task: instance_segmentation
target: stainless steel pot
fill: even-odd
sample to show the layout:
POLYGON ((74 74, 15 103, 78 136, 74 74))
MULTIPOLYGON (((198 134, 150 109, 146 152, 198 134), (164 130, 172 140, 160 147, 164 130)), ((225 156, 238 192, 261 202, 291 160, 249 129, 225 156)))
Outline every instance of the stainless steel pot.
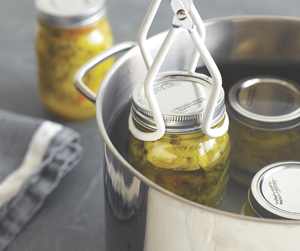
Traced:
MULTIPOLYGON (((218 208, 210 208, 197 204, 175 195, 154 184, 140 174, 127 162, 126 151, 126 139, 128 131, 127 123, 129 111, 129 105, 133 88, 135 84, 143 80, 146 74, 146 68, 139 49, 136 44, 131 42, 118 45, 94 58, 79 69, 74 78, 75 86, 88 98, 96 103, 96 115, 99 128, 105 142, 104 180, 106 196, 106 230, 107 250, 121 250, 172 251, 181 250, 260 251, 300 250, 300 223, 296 221, 261 219, 239 215, 242 203, 246 201, 246 188, 231 181, 227 195, 218 208), (117 52, 129 50, 118 59, 103 80, 97 95, 89 90, 81 80, 84 75, 99 62, 117 52)), ((288 78, 296 82, 300 81, 299 67, 300 63, 300 19, 277 17, 238 17, 209 20, 205 22, 207 31, 206 44, 209 50, 220 69, 223 79, 223 85, 226 92, 238 80, 255 75, 264 74, 288 78)), ((182 33, 174 43, 160 71, 175 70, 184 70, 187 66, 192 48, 192 42, 186 34, 182 33)), ((152 54, 155 55, 166 33, 163 33, 153 37, 148 41, 152 54)), ((204 72, 203 64, 199 62, 199 71, 204 72)))

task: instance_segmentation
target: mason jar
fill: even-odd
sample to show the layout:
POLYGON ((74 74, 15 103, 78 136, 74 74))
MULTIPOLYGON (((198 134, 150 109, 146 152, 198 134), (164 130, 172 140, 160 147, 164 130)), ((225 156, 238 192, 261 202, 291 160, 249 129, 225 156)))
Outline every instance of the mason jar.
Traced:
POLYGON ((300 185, 299 181, 300 177, 300 161, 283 161, 281 162, 273 163, 261 169, 254 177, 251 183, 248 194, 248 200, 243 207, 242 214, 247 216, 251 216, 264 218, 292 220, 300 220, 300 205, 299 201, 300 185))
POLYGON ((247 216, 256 217, 260 217, 255 211, 250 204, 248 200, 244 203, 244 204, 241 211, 241 214, 247 216))
MULTIPOLYGON (((80 120, 87 119, 95 115, 95 106, 81 95, 76 89, 73 84, 73 77, 76 71, 86 62, 102 51, 113 45, 113 36, 110 24, 107 18, 105 0, 99 0, 86 1, 82 0, 56 0, 50 1, 36 0, 35 4, 36 8, 37 24, 35 35, 35 42, 37 62, 39 94, 42 102, 47 109, 52 113, 61 117, 73 120, 80 120)), ((97 66, 86 75, 84 80, 87 86, 96 93, 104 76, 113 63, 113 57, 106 60, 97 66)))
MULTIPOLYGON (((178 195, 198 203, 212 207, 216 206, 224 197, 229 179, 230 142, 228 133, 216 138, 207 137, 202 131, 201 126, 202 119, 212 87, 212 80, 205 75, 182 72, 164 72, 156 77, 153 87, 155 95, 163 116, 165 124, 165 134, 160 139, 153 141, 143 141, 134 137, 130 131, 128 141, 129 161, 133 167, 153 182, 178 195)), ((139 83, 133 91, 131 111, 131 117, 136 127, 145 132, 155 131, 156 127, 144 91, 144 83, 139 83)), ((223 89, 221 90, 215 110, 211 126, 215 128, 223 124, 226 114, 223 89)))
POLYGON ((275 162, 287 160, 300 160, 300 88, 298 84, 289 80, 266 76, 262 76, 243 80, 235 84, 229 91, 227 109, 230 120, 229 132, 231 140, 233 154, 231 158, 231 162, 230 173, 232 178, 244 184, 249 186, 253 177, 262 167, 275 162))

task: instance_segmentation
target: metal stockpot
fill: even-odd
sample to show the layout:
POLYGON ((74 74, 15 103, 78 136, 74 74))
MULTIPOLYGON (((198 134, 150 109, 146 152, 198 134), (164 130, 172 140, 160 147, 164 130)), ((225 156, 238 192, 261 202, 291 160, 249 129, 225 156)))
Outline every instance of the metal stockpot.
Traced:
MULTIPOLYGON (((279 220, 261 219, 243 216, 238 214, 239 208, 246 200, 246 188, 242 188, 236 183, 231 183, 226 197, 218 208, 210 208, 197 204, 175 195, 165 190, 148 180, 140 174, 126 161, 126 141, 128 130, 127 123, 132 92, 135 84, 143 80, 147 71, 139 49, 134 43, 123 43, 116 46, 94 58, 79 69, 74 78, 75 86, 88 98, 96 103, 96 114, 99 128, 105 142, 104 182, 105 186, 106 230, 107 250, 144 250, 148 251, 207 250, 234 251, 299 250, 300 244, 300 222, 279 220), (117 60, 104 79, 97 95, 89 90, 81 81, 82 77, 92 68, 101 61, 117 52, 129 50, 117 60)), ((300 62, 300 19, 296 19, 280 17, 254 17, 250 16, 209 20, 205 22, 207 33, 206 44, 220 70, 223 77, 223 85, 226 92, 238 80, 260 74, 265 74, 288 78, 299 83, 300 77, 298 73, 300 62)), ((177 70, 184 70, 188 63, 193 46, 191 41, 186 34, 182 33, 174 43, 160 71, 177 70)), ((155 55, 166 33, 163 33, 149 39, 150 52, 155 55)), ((204 70, 199 62, 200 71, 204 70)))

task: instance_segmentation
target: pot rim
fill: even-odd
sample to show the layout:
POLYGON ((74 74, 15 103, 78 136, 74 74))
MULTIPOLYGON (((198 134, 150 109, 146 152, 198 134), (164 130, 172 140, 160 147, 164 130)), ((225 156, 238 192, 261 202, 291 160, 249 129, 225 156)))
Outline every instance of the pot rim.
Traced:
MULTIPOLYGON (((139 47, 135 46, 127 52, 122 55, 114 64, 107 73, 103 79, 99 88, 95 104, 96 106, 96 118, 98 126, 106 146, 110 149, 117 159, 135 176, 150 187, 168 196, 202 210, 225 217, 229 217, 233 219, 268 224, 291 225, 299 225, 300 222, 296 221, 286 220, 270 219, 250 217, 213 208, 208 207, 189 200, 172 193, 151 181, 141 174, 128 163, 116 149, 110 139, 105 128, 102 116, 102 102, 106 86, 108 85, 109 80, 123 63, 134 54, 139 53, 139 47)), ((216 18, 204 20, 205 27, 216 23, 233 21, 238 22, 261 21, 269 21, 273 20, 280 21, 294 21, 300 23, 300 18, 294 17, 289 17, 273 15, 247 15, 243 16, 233 16, 216 18)), ((149 38, 153 43, 157 40, 161 41, 160 38, 166 35, 167 31, 165 31, 155 35, 155 36, 149 38)))

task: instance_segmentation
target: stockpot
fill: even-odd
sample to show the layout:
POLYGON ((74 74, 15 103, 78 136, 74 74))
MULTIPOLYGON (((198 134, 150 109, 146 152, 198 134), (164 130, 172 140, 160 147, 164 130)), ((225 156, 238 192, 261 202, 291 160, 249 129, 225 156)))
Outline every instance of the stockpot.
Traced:
MULTIPOLYGON (((122 250, 169 251, 195 250, 208 251, 212 250, 225 251, 266 251, 299 250, 300 244, 300 223, 296 221, 265 219, 244 216, 239 214, 239 210, 247 198, 247 189, 231 180, 225 200, 216 208, 210 208, 187 200, 165 190, 148 180, 134 169, 127 161, 126 146, 126 140, 128 133, 128 120, 132 91, 135 85, 145 78, 147 71, 138 46, 133 42, 126 42, 117 45, 95 57, 80 68, 74 76, 74 81, 76 88, 96 105, 96 117, 100 131, 105 142, 104 184, 105 189, 106 239, 107 250, 112 251, 122 250), (98 63, 119 52, 123 52, 102 81, 98 94, 93 93, 82 81, 83 76, 98 63)), ((205 42, 223 77, 223 86, 226 93, 230 87, 240 79, 260 75, 268 75, 287 78, 299 83, 300 79, 299 69, 300 63, 300 19, 283 17, 261 16, 243 16, 209 20, 205 21, 207 34, 205 42)), ((160 71, 186 70, 193 46, 192 42, 186 33, 181 33, 177 38, 172 46, 160 71)), ((167 32, 165 32, 148 39, 148 43, 152 56, 156 54, 167 32)), ((201 59, 198 65, 198 71, 208 74, 201 59)))

